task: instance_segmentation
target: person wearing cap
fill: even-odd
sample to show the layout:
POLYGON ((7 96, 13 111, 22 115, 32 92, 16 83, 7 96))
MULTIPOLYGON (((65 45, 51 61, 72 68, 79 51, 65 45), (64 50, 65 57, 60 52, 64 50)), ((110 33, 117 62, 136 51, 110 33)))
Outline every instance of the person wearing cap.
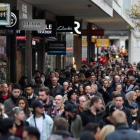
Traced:
POLYGON ((130 108, 132 116, 132 124, 136 123, 137 120, 139 115, 138 112, 138 104, 134 102, 130 105, 130 108))
POLYGON ((114 104, 108 103, 106 106, 105 114, 101 120, 100 119, 99 125, 101 129, 106 125, 113 125, 113 121, 112 116, 113 113, 117 108, 114 104))
POLYGON ((82 128, 82 121, 80 116, 76 114, 77 110, 78 109, 75 109, 74 105, 71 105, 73 104, 67 102, 65 105, 64 110, 64 111, 61 115, 57 115, 55 119, 59 117, 62 117, 66 119, 69 124, 69 131, 72 137, 77 138, 78 138, 79 135, 82 130, 83 126, 82 128))
POLYGON ((134 86, 136 86, 136 78, 132 76, 133 77, 130 77, 131 84, 134 86))
POLYGON ((39 131, 41 135, 40 138, 40 140, 47 140, 50 136, 52 131, 53 125, 53 121, 50 116, 49 116, 45 114, 44 113, 44 105, 42 101, 40 100, 36 100, 35 102, 34 100, 33 106, 34 112, 33 110, 33 115, 26 120, 28 121, 30 126, 36 127, 39 131))

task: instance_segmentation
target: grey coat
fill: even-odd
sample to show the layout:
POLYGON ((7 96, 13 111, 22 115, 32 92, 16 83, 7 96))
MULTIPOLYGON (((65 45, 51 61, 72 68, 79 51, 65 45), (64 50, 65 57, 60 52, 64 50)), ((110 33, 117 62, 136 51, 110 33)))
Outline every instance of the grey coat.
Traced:
POLYGON ((140 136, 139 135, 135 130, 131 129, 126 125, 121 125, 117 127, 116 126, 116 130, 114 132, 110 133, 106 136, 105 140, 140 140, 140 136))
POLYGON ((9 115, 12 109, 16 106, 14 102, 13 102, 11 98, 8 99, 4 101, 5 111, 5 115, 6 113, 9 117, 9 115))

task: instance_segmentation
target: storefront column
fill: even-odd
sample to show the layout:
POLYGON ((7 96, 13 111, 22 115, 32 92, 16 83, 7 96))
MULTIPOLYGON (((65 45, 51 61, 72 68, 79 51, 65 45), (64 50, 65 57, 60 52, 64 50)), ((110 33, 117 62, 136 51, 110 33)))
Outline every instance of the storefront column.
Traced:
POLYGON ((88 44, 87 49, 87 64, 91 63, 90 62, 91 56, 91 34, 92 24, 90 23, 88 23, 87 28, 87 40, 88 44))
POLYGON ((91 43, 91 58, 94 58, 95 61, 95 43, 91 43))
POLYGON ((80 36, 76 35, 74 37, 74 43, 73 52, 73 56, 75 59, 76 70, 79 71, 81 68, 82 52, 82 39, 78 37, 80 36))
POLYGON ((16 41, 16 30, 13 31, 13 36, 9 36, 10 38, 10 45, 11 43, 10 50, 10 82, 15 83, 17 82, 17 76, 16 61, 17 57, 16 48, 17 50, 16 41))
POLYGON ((56 68, 60 70, 61 70, 61 55, 56 55, 56 68))
POLYGON ((140 60, 140 33, 132 31, 131 32, 129 35, 129 42, 128 57, 128 62, 132 64, 135 62, 138 63, 140 60))
POLYGON ((26 31, 26 52, 25 56, 26 54, 25 59, 25 74, 27 77, 28 82, 29 84, 32 78, 32 53, 31 40, 32 40, 31 37, 31 31, 26 31))

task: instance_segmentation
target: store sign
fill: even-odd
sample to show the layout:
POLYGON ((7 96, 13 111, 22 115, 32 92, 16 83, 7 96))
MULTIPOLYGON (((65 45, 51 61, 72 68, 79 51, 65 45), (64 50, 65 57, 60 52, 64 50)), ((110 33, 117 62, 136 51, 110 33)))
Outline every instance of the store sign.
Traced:
POLYGON ((35 19, 20 19, 19 22, 19 29, 22 30, 44 30, 46 28, 45 25, 45 20, 35 19))
POLYGON ((81 23, 78 21, 74 21, 74 32, 73 33, 75 34, 79 34, 80 36, 81 32, 81 23))
POLYGON ((92 36, 104 36, 104 30, 102 29, 95 29, 97 30, 92 30, 91 33, 92 36))
POLYGON ((17 8, 19 11, 19 19, 32 19, 32 5, 21 0, 17 0, 17 8))
POLYGON ((56 16, 57 26, 57 32, 73 32, 74 30, 74 16, 56 16))
POLYGON ((32 32, 33 36, 39 36, 43 37, 48 36, 56 36, 56 23, 54 22, 46 22, 46 29, 44 30, 40 30, 34 31, 32 32))
POLYGON ((99 47, 109 47, 109 39, 96 39, 96 46, 99 47))
POLYGON ((5 4, 1 3, 0 6, 0 25, 10 25, 10 4, 5 4))
POLYGON ((12 10, 11 13, 11 20, 10 25, 4 26, 0 26, 0 29, 19 29, 19 11, 17 10, 12 10))
POLYGON ((48 41, 46 49, 46 52, 50 55, 66 55, 66 41, 48 41))

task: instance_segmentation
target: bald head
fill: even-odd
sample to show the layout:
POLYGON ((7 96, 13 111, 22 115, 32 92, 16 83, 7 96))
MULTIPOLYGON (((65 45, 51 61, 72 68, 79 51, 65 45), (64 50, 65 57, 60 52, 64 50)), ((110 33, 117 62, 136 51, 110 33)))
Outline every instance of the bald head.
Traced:
POLYGON ((79 97, 79 103, 78 104, 80 108, 83 108, 84 103, 87 101, 85 97, 86 96, 83 96, 79 97))
POLYGON ((57 106, 58 106, 64 103, 63 98, 61 95, 57 95, 54 100, 57 106))
POLYGON ((5 83, 3 83, 1 87, 2 87, 2 90, 4 94, 8 93, 8 85, 5 83))

